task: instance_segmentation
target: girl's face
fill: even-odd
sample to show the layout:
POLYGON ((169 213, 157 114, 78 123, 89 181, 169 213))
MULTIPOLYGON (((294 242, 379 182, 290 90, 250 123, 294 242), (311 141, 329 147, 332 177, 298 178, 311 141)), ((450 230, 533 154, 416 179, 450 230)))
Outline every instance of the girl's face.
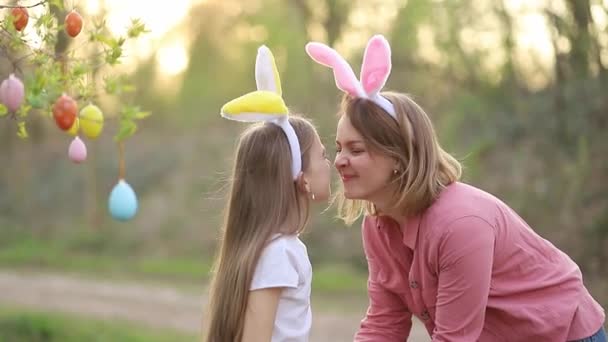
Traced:
POLYGON ((334 165, 339 173, 343 184, 344 196, 348 199, 364 200, 376 203, 386 197, 389 190, 388 185, 392 177, 393 171, 396 167, 396 161, 387 156, 370 151, 359 132, 351 124, 350 119, 346 116, 342 116, 338 123, 336 137, 336 154, 334 165))
POLYGON ((331 193, 330 186, 331 170, 330 163, 327 157, 325 148, 321 142, 320 138, 317 135, 309 154, 309 161, 307 170, 303 173, 308 183, 309 189, 311 196, 314 194, 314 201, 327 201, 331 193))

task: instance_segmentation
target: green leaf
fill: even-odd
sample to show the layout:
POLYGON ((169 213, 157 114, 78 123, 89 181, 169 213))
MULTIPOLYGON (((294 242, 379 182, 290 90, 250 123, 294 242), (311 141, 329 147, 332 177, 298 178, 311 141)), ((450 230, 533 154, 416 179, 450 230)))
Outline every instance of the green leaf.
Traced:
POLYGON ((151 112, 149 111, 140 111, 135 114, 134 118, 140 120, 145 118, 151 115, 151 112))
POLYGON ((89 66, 86 63, 82 62, 77 64, 71 69, 71 70, 73 77, 79 77, 88 73, 90 70, 89 66))
POLYGON ((119 63, 119 59, 122 55, 122 48, 118 46, 117 46, 113 48, 107 53, 106 54, 106 59, 105 57, 106 62, 110 65, 114 65, 119 63))
POLYGON ((17 116, 22 118, 27 116, 32 107, 30 106, 32 105, 23 105, 18 109, 17 116))
POLYGON ((26 100, 32 108, 43 108, 44 106, 45 99, 43 94, 39 92, 37 93, 31 92, 26 96, 26 100))
POLYGON ((25 124, 26 123, 22 121, 17 123, 18 127, 17 135, 19 138, 26 139, 28 136, 27 130, 25 124))
POLYGON ((55 7, 59 9, 59 10, 63 10, 64 8, 63 0, 50 0, 50 5, 55 7))
POLYGON ((115 141, 121 141, 131 136, 136 132, 137 128, 137 126, 133 121, 129 120, 121 120, 120 123, 120 127, 119 131, 115 137, 114 136, 115 141))
POLYGON ((106 93, 113 95, 118 95, 124 93, 129 93, 135 90, 134 86, 126 83, 127 77, 123 75, 116 77, 104 77, 105 86, 104 87, 106 93))
POLYGON ((3 117, 7 115, 8 114, 8 110, 6 106, 2 104, 0 104, 0 117, 3 117))
POLYGON ((52 12, 46 12, 41 15, 35 22, 35 28, 39 28, 43 27, 47 29, 53 29, 56 24, 56 19, 52 12))
POLYGON ((142 34, 151 32, 145 27, 145 25, 140 19, 136 18, 137 19, 132 19, 131 24, 131 25, 128 29, 128 30, 127 34, 129 38, 136 38, 142 34))
POLYGON ((92 39, 94 39, 94 40, 102 43, 108 46, 108 47, 112 47, 113 45, 113 38, 100 33, 99 33, 92 35, 92 39))
POLYGON ((151 115, 151 112, 147 111, 142 111, 139 106, 125 106, 121 112, 120 114, 121 120, 140 120, 145 118, 151 115))
POLYGON ((125 93, 130 93, 135 91, 135 86, 130 84, 124 84, 122 87, 122 92, 125 93))

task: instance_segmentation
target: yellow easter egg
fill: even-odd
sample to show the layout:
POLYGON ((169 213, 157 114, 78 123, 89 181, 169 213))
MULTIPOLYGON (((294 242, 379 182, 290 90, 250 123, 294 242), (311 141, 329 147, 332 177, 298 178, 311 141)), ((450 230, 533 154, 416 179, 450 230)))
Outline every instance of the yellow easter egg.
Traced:
POLYGON ((103 128, 103 124, 104 120, 102 112, 98 107, 92 104, 89 104, 81 110, 79 117, 80 124, 80 128, 82 132, 87 138, 92 139, 97 138, 100 134, 103 128))
POLYGON ((68 134, 72 136, 76 136, 78 134, 79 128, 79 120, 77 117, 74 121, 74 122, 67 132, 68 134))

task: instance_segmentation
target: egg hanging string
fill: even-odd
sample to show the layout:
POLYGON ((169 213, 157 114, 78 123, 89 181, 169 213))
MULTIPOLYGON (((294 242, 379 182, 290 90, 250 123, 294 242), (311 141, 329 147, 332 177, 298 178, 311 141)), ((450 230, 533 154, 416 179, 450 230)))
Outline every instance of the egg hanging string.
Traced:
POLYGON ((124 143, 125 142, 121 141, 118 143, 119 147, 119 180, 121 180, 125 179, 125 169, 124 150, 124 143))

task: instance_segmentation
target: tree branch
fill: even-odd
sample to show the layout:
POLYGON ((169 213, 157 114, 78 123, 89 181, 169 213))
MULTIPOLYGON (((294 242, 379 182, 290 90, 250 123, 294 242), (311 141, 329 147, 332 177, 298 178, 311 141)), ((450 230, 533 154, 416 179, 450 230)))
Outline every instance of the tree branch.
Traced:
POLYGON ((35 4, 26 6, 20 5, 0 5, 0 9, 13 8, 31 8, 43 5, 47 3, 49 1, 47 0, 42 0, 35 4))

